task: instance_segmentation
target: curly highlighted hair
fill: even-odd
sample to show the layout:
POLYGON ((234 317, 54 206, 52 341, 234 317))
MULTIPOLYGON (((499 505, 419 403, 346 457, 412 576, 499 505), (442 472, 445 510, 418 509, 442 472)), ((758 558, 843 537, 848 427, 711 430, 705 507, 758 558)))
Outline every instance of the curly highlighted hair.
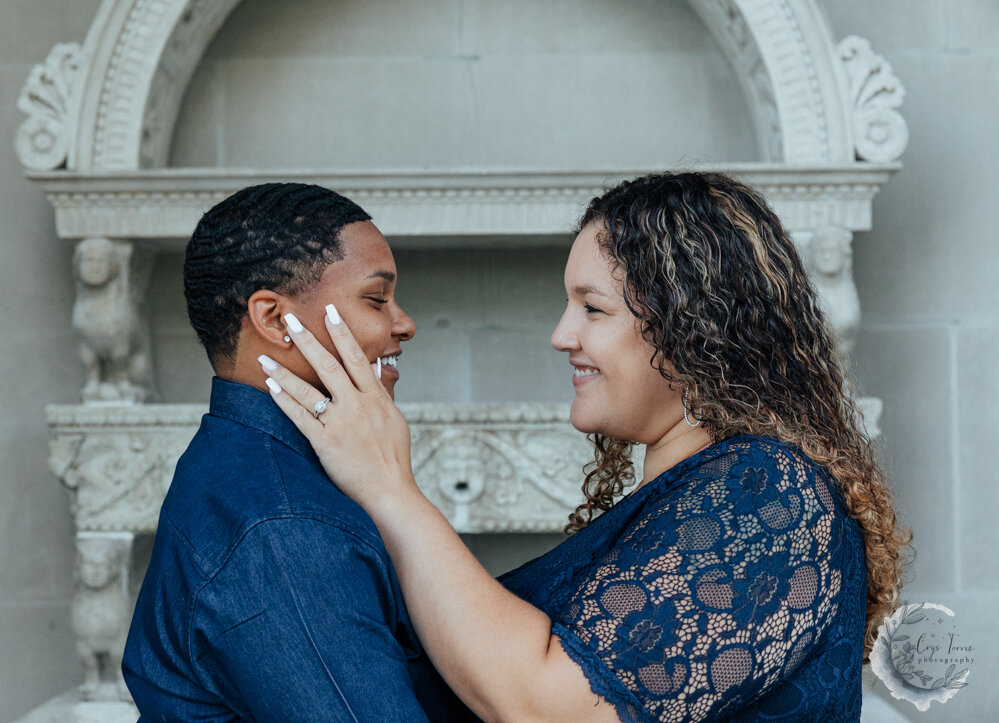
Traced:
MULTIPOLYGON (((865 661, 878 626, 897 601, 903 563, 899 552, 911 542, 911 533, 897 526, 893 499, 868 437, 860 427, 861 416, 836 353, 832 336, 795 247, 776 215, 756 191, 720 173, 658 173, 626 182, 592 200, 580 223, 580 229, 594 222, 602 227, 597 240, 608 259, 623 272, 625 302, 640 322, 642 334, 654 350, 651 362, 672 385, 688 390, 688 404, 715 442, 742 433, 773 437, 794 444, 833 474, 844 492, 849 512, 860 524, 866 551, 868 587, 865 661)), ((609 509, 634 476, 628 441, 604 437, 594 434, 595 460, 587 465, 583 490, 587 499, 570 517, 566 532, 581 530, 600 511, 609 509)))

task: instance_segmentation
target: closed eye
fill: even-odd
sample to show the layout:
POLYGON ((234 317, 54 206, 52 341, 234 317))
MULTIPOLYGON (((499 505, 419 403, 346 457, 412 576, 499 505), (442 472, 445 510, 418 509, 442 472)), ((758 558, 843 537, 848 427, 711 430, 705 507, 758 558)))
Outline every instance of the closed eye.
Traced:
POLYGON ((382 305, 387 303, 389 301, 385 298, 376 297, 372 296, 368 296, 367 299, 375 303, 382 305))
POLYGON ((601 309, 595 307, 589 304, 584 305, 585 310, 588 314, 595 313, 603 313, 601 309))

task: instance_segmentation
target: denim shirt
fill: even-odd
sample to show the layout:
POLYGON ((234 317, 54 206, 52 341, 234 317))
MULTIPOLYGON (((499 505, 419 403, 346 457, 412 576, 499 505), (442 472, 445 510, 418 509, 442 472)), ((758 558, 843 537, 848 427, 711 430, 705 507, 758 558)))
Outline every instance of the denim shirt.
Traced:
POLYGON ((128 637, 123 664, 124 677, 144 720, 167 721, 410 721, 467 719, 470 715, 441 680, 421 648, 407 614, 393 567, 375 526, 363 510, 339 492, 329 480, 309 444, 268 395, 249 386, 213 379, 210 410, 180 462, 161 510, 155 543, 128 637))

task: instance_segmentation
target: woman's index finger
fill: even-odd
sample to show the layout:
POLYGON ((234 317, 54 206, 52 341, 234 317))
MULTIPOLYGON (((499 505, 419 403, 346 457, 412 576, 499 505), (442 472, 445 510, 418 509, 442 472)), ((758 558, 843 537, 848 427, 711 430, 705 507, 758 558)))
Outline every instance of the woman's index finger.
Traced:
POLYGON ((339 314, 332 302, 326 306, 327 313, 325 319, 326 325, 332 340, 342 360, 344 366, 355 386, 362 391, 376 391, 385 389, 372 371, 371 364, 350 330, 339 314))

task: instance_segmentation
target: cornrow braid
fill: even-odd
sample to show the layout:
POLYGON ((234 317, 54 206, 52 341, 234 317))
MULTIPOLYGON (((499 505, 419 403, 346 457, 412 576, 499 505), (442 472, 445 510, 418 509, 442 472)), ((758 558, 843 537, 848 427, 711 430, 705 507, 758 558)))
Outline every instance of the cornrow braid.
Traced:
POLYGON ((352 201, 328 189, 315 185, 295 183, 270 183, 245 188, 217 204, 201 218, 186 248, 184 268, 184 290, 189 319, 214 368, 232 360, 236 353, 239 331, 249 297, 261 288, 289 294, 299 293, 318 281, 328 265, 344 258, 339 236, 341 229, 351 223, 370 220, 370 216, 352 201))

